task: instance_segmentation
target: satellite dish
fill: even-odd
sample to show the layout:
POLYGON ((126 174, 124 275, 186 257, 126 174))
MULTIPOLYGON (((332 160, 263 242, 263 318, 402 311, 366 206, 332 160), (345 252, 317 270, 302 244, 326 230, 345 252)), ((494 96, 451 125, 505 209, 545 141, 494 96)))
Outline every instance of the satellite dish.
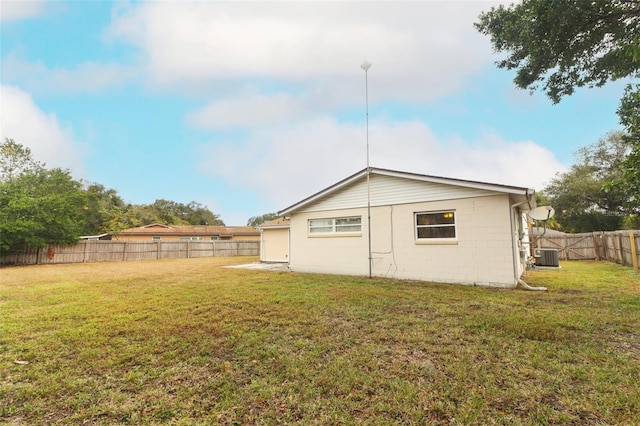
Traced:
POLYGON ((541 221, 545 221, 549 219, 554 216, 555 210, 550 206, 540 206, 528 212, 528 215, 531 219, 541 221))

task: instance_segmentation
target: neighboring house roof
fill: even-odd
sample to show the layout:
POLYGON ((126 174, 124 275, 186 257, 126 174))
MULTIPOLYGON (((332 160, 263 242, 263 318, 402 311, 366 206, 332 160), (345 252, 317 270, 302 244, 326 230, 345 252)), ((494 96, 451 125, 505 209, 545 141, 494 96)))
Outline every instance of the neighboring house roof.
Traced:
POLYGON ((199 225, 167 225, 155 223, 139 227, 126 229, 121 231, 120 235, 171 235, 196 236, 200 235, 207 236, 226 236, 230 237, 235 236, 260 236, 259 232, 251 226, 221 226, 199 225))
POLYGON ((272 229, 279 228, 289 228, 290 224, 290 220, 282 217, 280 217, 262 224, 258 225, 257 229, 263 229, 268 228, 272 229))
MULTIPOLYGON (((471 189, 510 194, 516 196, 520 201, 525 202, 532 198, 534 190, 524 187, 513 186, 467 180, 426 175, 385 169, 377 168, 370 168, 371 176, 383 176, 399 178, 414 181, 448 185, 471 189)), ((327 197, 363 179, 367 176, 368 169, 366 168, 358 172, 284 209, 277 214, 285 216, 301 209, 327 197)))
POLYGON ((109 233, 103 233, 103 234, 88 236, 83 236, 77 237, 81 240, 111 240, 111 234, 109 233))

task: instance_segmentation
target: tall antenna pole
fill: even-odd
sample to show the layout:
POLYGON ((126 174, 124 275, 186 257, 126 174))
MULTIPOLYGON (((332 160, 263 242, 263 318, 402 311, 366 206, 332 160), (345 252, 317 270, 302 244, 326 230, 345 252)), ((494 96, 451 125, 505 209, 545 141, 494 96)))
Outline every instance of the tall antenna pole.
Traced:
POLYGON ((369 153, 369 124, 368 101, 368 71, 372 64, 366 60, 361 64, 361 68, 365 71, 365 88, 366 110, 366 165, 367 187, 367 211, 368 245, 368 254, 369 274, 369 278, 372 278, 372 256, 371 233, 371 202, 370 179, 371 171, 369 153))

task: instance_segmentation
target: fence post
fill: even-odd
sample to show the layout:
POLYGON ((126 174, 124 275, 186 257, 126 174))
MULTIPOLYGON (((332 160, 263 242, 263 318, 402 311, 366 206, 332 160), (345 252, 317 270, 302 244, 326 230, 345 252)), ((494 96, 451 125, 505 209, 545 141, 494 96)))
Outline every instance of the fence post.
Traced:
POLYGON ((633 231, 631 231, 629 235, 631 247, 632 259, 633 266, 634 270, 638 270, 638 261, 636 245, 635 240, 635 236, 633 231))
POLYGON ((618 241, 620 252, 620 264, 624 265, 625 264, 624 259, 623 242, 623 238, 621 233, 619 234, 618 235, 618 241))
POLYGON ((156 241, 156 246, 157 244, 156 251, 156 259, 160 259, 161 246, 161 242, 160 241, 156 241))
POLYGON ((593 232, 592 236, 593 238, 594 253, 594 257, 596 261, 600 261, 600 252, 599 248, 598 239, 596 232, 593 232))

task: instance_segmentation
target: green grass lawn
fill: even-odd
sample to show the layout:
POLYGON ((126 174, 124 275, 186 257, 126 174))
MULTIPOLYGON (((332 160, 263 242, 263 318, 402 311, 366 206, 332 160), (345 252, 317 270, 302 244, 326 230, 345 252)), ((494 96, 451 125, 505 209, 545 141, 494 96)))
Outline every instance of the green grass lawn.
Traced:
POLYGON ((257 260, 252 258, 197 259, 0 268, 0 423, 19 424, 297 424, 640 424, 640 276, 632 269, 604 262, 563 262, 562 269, 530 272, 526 282, 550 288, 546 293, 387 280, 220 268, 226 264, 257 260))

